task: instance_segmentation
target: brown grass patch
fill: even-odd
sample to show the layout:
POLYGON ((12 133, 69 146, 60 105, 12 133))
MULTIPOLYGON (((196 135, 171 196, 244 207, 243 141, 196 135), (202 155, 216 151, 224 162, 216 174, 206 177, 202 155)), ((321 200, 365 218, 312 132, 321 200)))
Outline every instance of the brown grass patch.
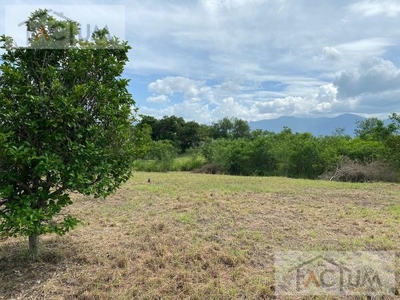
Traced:
MULTIPOLYGON (((272 178, 239 177, 185 173, 135 173, 134 177, 114 195, 104 200, 76 196, 75 203, 67 209, 83 221, 77 229, 62 237, 49 235, 42 237, 42 253, 37 261, 29 260, 26 255, 27 240, 23 239, 11 239, 0 241, 0 299, 272 299, 274 295, 273 263, 275 251, 296 250, 326 250, 339 251, 362 250, 395 250, 399 255, 400 243, 399 218, 400 208, 400 186, 395 184, 374 183, 370 184, 357 184, 272 178), (151 183, 146 182, 150 176, 151 183)), ((397 279, 400 271, 397 267, 397 279)))

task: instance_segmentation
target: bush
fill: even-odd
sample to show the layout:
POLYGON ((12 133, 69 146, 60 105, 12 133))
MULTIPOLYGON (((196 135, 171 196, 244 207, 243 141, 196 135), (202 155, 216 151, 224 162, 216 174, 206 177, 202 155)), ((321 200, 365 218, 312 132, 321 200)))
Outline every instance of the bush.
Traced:
POLYGON ((140 160, 136 160, 133 165, 133 169, 137 171, 154 172, 180 171, 190 171, 201 168, 205 162, 205 158, 201 154, 197 154, 193 152, 190 156, 185 155, 180 157, 174 157, 176 156, 173 152, 172 155, 168 155, 168 152, 161 151, 163 154, 158 157, 155 157, 149 154, 147 156, 148 159, 140 160))
POLYGON ((177 171, 191 171, 200 168, 205 163, 205 159, 201 154, 197 154, 193 153, 192 155, 179 158, 175 159, 172 170, 177 171))
POLYGON ((272 147, 265 137, 261 137, 254 140, 242 139, 231 140, 225 139, 221 139, 209 142, 210 143, 203 145, 202 152, 208 164, 205 171, 203 169, 203 173, 221 173, 223 172, 232 175, 246 175, 244 176, 255 175, 261 176, 270 175, 276 168, 276 160, 270 152, 271 147, 272 147), (213 171, 206 171, 211 166, 213 171))
POLYGON ((164 172, 171 171, 173 167, 174 160, 177 155, 177 152, 172 142, 165 140, 161 140, 159 141, 152 141, 149 145, 149 150, 146 154, 143 160, 136 160, 133 165, 134 170, 140 171, 157 172, 164 172))
POLYGON ((389 164, 382 161, 376 160, 369 162, 361 162, 358 160, 353 160, 347 157, 342 157, 338 164, 335 172, 330 174, 326 174, 320 177, 323 179, 326 179, 338 181, 349 182, 367 182, 378 181, 393 182, 397 181, 397 173, 393 167, 389 164))

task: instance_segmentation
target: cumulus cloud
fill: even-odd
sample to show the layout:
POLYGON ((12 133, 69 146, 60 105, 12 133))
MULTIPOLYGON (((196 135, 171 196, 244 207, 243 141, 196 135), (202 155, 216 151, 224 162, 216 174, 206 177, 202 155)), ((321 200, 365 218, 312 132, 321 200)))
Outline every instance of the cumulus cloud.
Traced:
POLYGON ((237 101, 235 101, 233 97, 230 97, 223 99, 219 105, 211 112, 211 117, 216 120, 221 118, 221 116, 236 117, 245 119, 249 119, 250 116, 251 118, 250 108, 243 105, 237 101))
POLYGON ((340 99, 338 97, 338 92, 337 88, 334 84, 330 83, 320 86, 317 92, 304 97, 298 97, 290 96, 282 98, 277 98, 266 101, 262 101, 258 102, 254 105, 257 109, 258 113, 262 115, 269 114, 281 116, 283 115, 288 116, 308 116, 314 114, 336 114, 345 111, 354 111, 358 100, 352 98, 340 99))
POLYGON ((262 114, 269 113, 275 113, 281 115, 290 112, 290 114, 303 112, 307 113, 308 110, 312 107, 312 103, 306 99, 302 97, 294 97, 291 96, 283 98, 278 98, 267 101, 260 101, 255 104, 255 106, 258 110, 258 112, 262 114))
POLYGON ((339 93, 341 97, 352 97, 367 93, 377 93, 389 90, 395 90, 400 88, 400 70, 390 61, 377 57, 371 57, 373 58, 368 58, 362 61, 358 67, 352 70, 342 72, 334 81, 334 84, 338 87, 339 93))
POLYGON ((163 79, 159 79, 154 82, 150 83, 148 87, 149 91, 159 94, 163 94, 174 95, 174 93, 183 93, 185 100, 194 100, 194 101, 198 100, 199 94, 208 89, 204 86, 206 82, 200 81, 196 81, 188 78, 177 76, 179 77, 167 77, 163 79))
POLYGON ((383 110, 377 107, 382 101, 376 101, 381 97, 391 98, 385 104, 394 108, 397 104, 391 96, 397 95, 397 100, 400 93, 400 70, 391 62, 375 56, 364 60, 355 68, 340 73, 332 83, 319 83, 312 80, 308 81, 304 78, 293 78, 289 80, 295 82, 302 81, 306 86, 307 93, 302 89, 294 89, 289 85, 279 93, 263 89, 262 85, 252 85, 248 82, 240 83, 229 80, 218 84, 210 85, 206 82, 182 77, 168 77, 156 80, 148 86, 150 91, 161 95, 151 97, 147 100, 155 102, 165 101, 169 95, 176 93, 182 94, 182 100, 158 111, 159 115, 174 114, 190 120, 195 120, 208 123, 221 119, 226 116, 235 116, 249 121, 282 116, 310 116, 314 114, 334 115, 345 112, 366 113, 373 113, 383 110), (280 93, 285 94, 292 93, 293 95, 281 97, 273 97, 280 93), (396 95, 391 91, 397 91, 396 95))
POLYGON ((321 114, 328 113, 334 113, 347 112, 354 111, 358 103, 358 100, 354 98, 346 98, 342 99, 338 97, 338 87, 331 83, 323 85, 319 88, 318 93, 315 97, 316 103, 309 113, 317 113, 321 114))

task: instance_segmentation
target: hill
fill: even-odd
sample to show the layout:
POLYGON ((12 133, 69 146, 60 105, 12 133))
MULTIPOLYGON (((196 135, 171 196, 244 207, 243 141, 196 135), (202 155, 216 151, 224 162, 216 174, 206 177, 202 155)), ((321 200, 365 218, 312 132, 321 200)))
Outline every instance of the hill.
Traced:
POLYGON ((354 130, 356 127, 356 120, 363 120, 366 118, 353 114, 343 114, 333 118, 322 117, 320 118, 310 118, 290 117, 286 116, 275 119, 272 119, 250 122, 249 123, 251 130, 260 129, 275 132, 281 132, 284 127, 290 128, 293 132, 297 132, 301 133, 305 132, 309 132, 316 136, 323 135, 330 135, 338 128, 344 128, 347 135, 354 136, 354 130))

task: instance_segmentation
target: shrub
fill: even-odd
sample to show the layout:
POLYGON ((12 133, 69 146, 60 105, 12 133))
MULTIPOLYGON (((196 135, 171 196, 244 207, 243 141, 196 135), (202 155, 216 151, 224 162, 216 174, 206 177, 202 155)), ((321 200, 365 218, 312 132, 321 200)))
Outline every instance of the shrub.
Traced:
POLYGON ((136 160, 133 165, 134 170, 140 171, 159 172, 164 172, 171 171, 173 167, 174 160, 177 155, 177 152, 172 142, 167 140, 162 140, 158 141, 154 141, 150 142, 149 146, 149 150, 145 156, 143 160, 136 160))
POLYGON ((184 157, 180 159, 175 160, 173 169, 177 171, 191 171, 200 168, 205 162, 205 158, 201 155, 197 154, 193 154, 188 157, 184 157))

